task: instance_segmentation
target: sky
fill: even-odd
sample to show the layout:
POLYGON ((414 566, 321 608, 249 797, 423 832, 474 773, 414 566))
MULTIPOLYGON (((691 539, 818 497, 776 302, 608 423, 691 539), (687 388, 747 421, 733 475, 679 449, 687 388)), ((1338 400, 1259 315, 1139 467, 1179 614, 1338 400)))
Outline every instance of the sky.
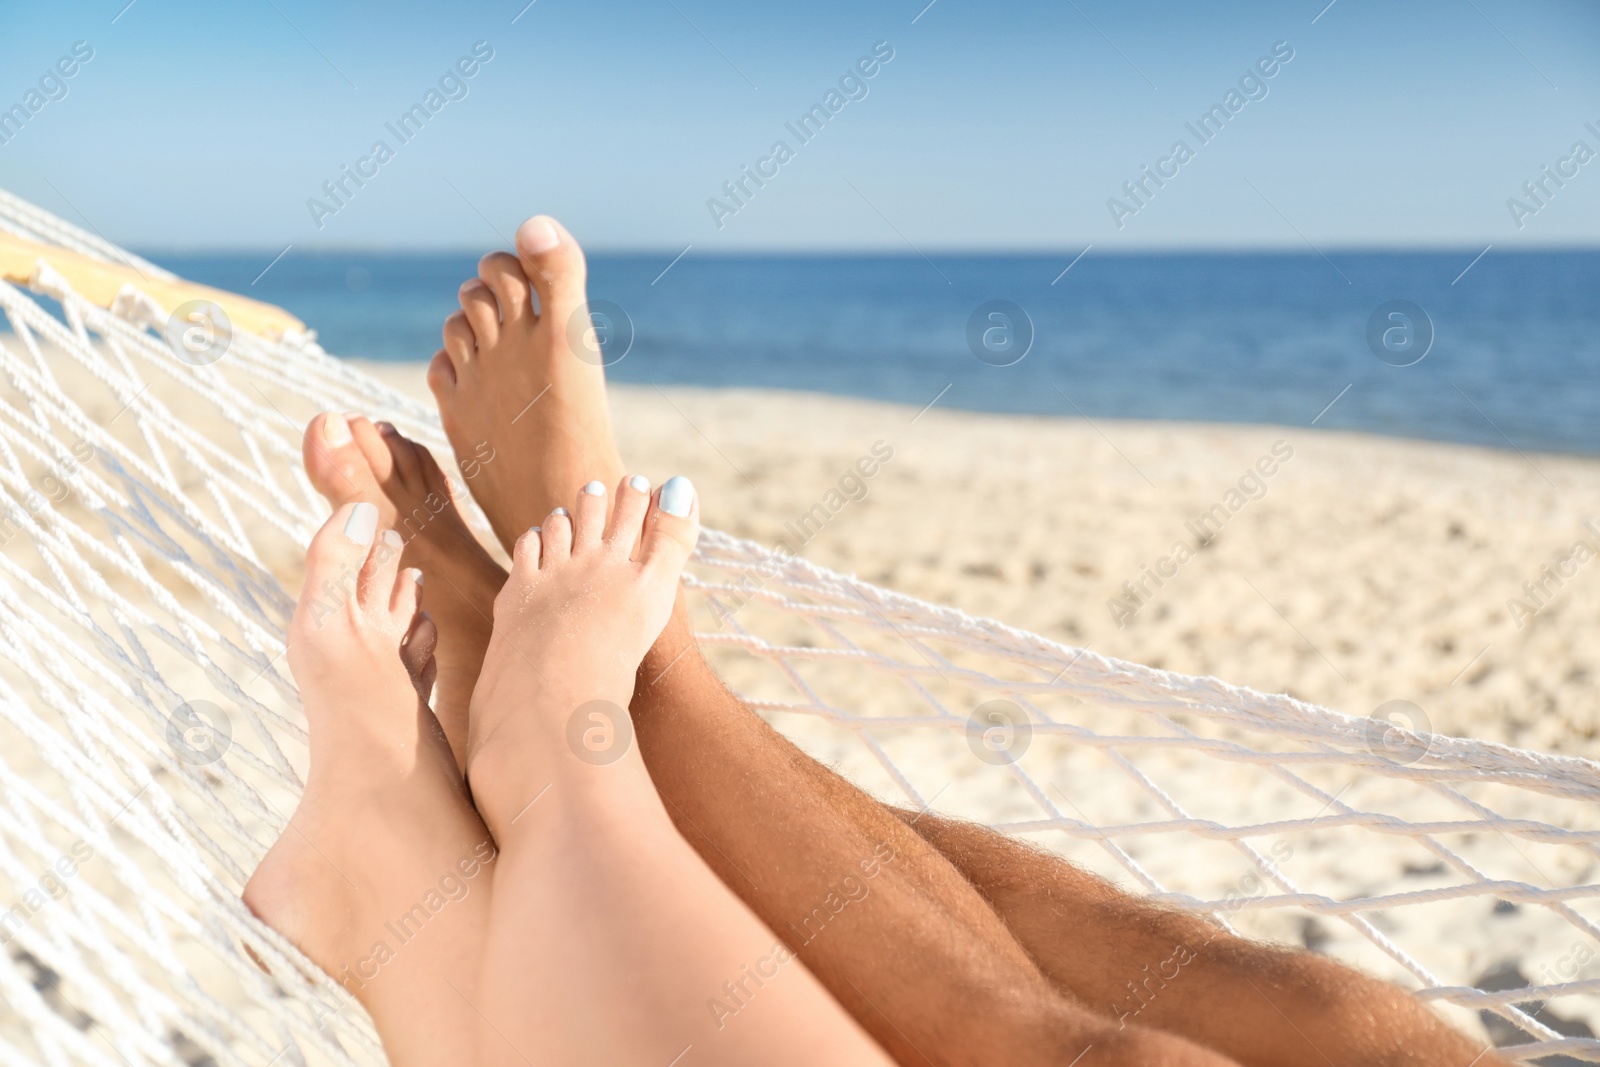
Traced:
POLYGON ((1576 162, 1576 141, 1600 153, 1600 6, 1586 0, 1326 0, 1200 4, 1135 0, 837 0, 761 6, 722 0, 469 0, 453 3, 147 0, 29 5, 0 0, 0 110, 22 105, 27 118, 0 127, 0 185, 118 243, 143 249, 454 249, 504 243, 524 216, 557 215, 589 248, 611 250, 1005 250, 1428 247, 1512 249, 1600 244, 1600 160, 1576 162), (1203 140, 1188 128, 1217 104, 1227 121, 1203 140), (427 121, 398 135, 391 125, 420 103, 427 121), (791 127, 817 104, 828 118, 797 134, 791 127), (1569 171, 1558 187, 1542 168, 1569 171))

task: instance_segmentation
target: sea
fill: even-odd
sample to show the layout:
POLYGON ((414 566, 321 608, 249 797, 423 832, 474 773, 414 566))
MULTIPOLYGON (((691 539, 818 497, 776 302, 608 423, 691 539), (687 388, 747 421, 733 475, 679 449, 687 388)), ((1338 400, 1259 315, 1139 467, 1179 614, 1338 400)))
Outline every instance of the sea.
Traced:
MULTIPOLYGON (((1521 252, 1493 248, 1446 251, 1104 254, 1093 248, 1052 254, 756 255, 591 254, 591 320, 568 325, 618 382, 786 389, 994 413, 1314 426, 1520 450, 1600 455, 1600 250, 1521 252)), ((396 362, 429 360, 460 283, 475 274, 477 253, 289 253, 269 267, 273 252, 195 254, 154 251, 147 255, 181 275, 283 306, 313 327, 326 350, 341 356, 396 362)))

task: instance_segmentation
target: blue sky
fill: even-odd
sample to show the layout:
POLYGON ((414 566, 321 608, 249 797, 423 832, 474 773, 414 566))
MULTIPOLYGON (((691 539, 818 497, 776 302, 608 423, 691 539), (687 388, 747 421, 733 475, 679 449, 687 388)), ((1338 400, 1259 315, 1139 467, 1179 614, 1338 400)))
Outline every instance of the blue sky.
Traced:
POLYGON ((124 244, 147 248, 473 247, 499 243, 526 214, 555 213, 590 247, 613 249, 1017 249, 1372 246, 1528 247, 1600 243, 1600 158, 1585 165, 1517 227, 1506 201, 1565 157, 1579 139, 1600 151, 1600 78, 1600 10, 1593 3, 1478 0, 1193 3, 965 0, 749 5, 721 0, 551 0, 425 4, 243 0, 226 6, 189 0, 9 5, 0 10, 0 109, 18 103, 81 40, 95 53, 0 149, 0 185, 124 244), (1281 41, 1294 55, 1208 144, 1185 130, 1281 41), (406 144, 386 129, 480 41, 494 53, 406 144), (881 40, 894 55, 804 144, 784 126, 816 104, 881 40), (1196 150, 1170 180, 1116 226, 1106 201, 1166 156, 1180 138, 1196 150), (380 139, 394 152, 319 228, 308 202, 347 165, 355 168, 380 139), (738 206, 721 189, 782 139, 794 153, 738 206), (713 219, 711 197, 738 211, 713 219))

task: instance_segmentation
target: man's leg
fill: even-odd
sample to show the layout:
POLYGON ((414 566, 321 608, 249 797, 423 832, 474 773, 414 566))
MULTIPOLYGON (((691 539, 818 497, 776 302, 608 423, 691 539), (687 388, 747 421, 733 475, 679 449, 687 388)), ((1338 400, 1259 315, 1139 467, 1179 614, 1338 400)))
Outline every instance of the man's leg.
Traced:
MULTIPOLYGON (((966 880, 890 811, 804 757, 722 686, 695 650, 680 602, 668 631, 645 658, 643 691, 632 701, 639 748, 672 821, 729 887, 785 941, 874 1038, 905 1064, 1203 1064, 1223 1061, 1184 1042, 1135 1028, 1123 1029, 1069 1002, 1048 982, 966 880)), ((583 257, 568 235, 548 220, 534 219, 518 230, 520 256, 485 256, 478 280, 462 287, 462 310, 445 323, 446 350, 436 355, 429 378, 458 456, 487 445, 473 491, 506 547, 593 477, 613 486, 626 474, 608 432, 603 379, 595 353, 574 353, 572 321, 583 313, 583 257)))
POLYGON ((900 810, 897 815, 935 847, 978 889, 1047 976, 1075 1000, 1114 1016, 1186 1036, 1251 1067, 1276 1067, 1292 1063, 1478 1067, 1504 1064, 1398 988, 1311 954, 1262 945, 1224 932, 1195 915, 1138 900, 1059 858, 981 826, 900 810))

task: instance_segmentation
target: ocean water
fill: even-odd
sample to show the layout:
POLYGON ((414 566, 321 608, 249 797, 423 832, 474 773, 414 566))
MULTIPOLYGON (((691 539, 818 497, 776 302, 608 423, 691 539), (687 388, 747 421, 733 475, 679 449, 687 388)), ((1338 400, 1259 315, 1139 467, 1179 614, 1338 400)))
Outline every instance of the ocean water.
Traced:
MULTIPOLYGON (((1308 425, 1520 449, 1600 454, 1600 251, 1509 253, 1494 248, 1473 264, 1477 251, 1406 253, 1085 255, 1064 272, 1077 251, 1054 255, 684 255, 608 255, 590 256, 590 293, 611 378, 627 382, 785 388, 993 412, 1308 425)), ((287 255, 251 285, 273 253, 183 255, 154 252, 151 258, 188 277, 282 305, 314 327, 329 352, 394 362, 430 358, 460 282, 475 273, 476 253, 287 255)))

